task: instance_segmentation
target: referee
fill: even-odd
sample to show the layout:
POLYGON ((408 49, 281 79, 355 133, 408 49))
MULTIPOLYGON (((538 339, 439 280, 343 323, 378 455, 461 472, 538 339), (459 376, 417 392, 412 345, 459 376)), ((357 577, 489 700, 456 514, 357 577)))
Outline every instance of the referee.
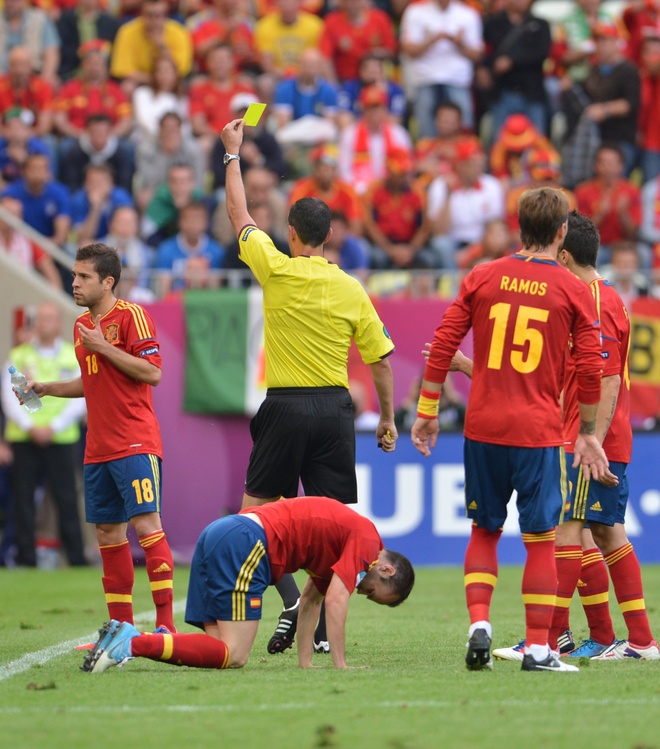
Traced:
MULTIPOLYGON (((394 422, 392 370, 388 358, 395 346, 361 284, 324 258, 324 245, 330 234, 331 211, 323 201, 305 197, 292 205, 288 217, 288 236, 291 258, 277 250, 269 236, 258 229, 248 211, 239 163, 244 124, 241 118, 227 124, 220 135, 226 150, 226 202, 229 219, 238 238, 240 259, 249 266, 263 290, 267 396, 250 425, 253 442, 242 503, 243 508, 297 496, 300 481, 307 496, 328 496, 345 503, 357 503, 353 406, 348 389, 347 363, 349 347, 354 339, 364 363, 369 363, 380 406, 380 419, 375 433, 379 444, 386 452, 393 452, 398 434, 394 422)), ((269 653, 278 653, 292 646, 297 624, 299 592, 292 575, 288 574, 276 585, 285 605, 275 633, 268 644, 269 653)), ((314 650, 328 652, 323 616, 315 636, 314 650)))

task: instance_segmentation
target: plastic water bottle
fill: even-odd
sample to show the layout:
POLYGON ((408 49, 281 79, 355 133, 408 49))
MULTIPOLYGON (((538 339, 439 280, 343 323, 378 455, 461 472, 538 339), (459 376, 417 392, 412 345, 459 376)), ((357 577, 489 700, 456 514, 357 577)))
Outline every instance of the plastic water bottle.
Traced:
POLYGON ((17 370, 14 366, 10 366, 9 371, 11 378, 11 382, 14 390, 19 392, 24 402, 25 408, 31 413, 38 411, 42 406, 41 400, 37 394, 32 390, 26 392, 25 387, 27 383, 27 379, 25 375, 17 370))

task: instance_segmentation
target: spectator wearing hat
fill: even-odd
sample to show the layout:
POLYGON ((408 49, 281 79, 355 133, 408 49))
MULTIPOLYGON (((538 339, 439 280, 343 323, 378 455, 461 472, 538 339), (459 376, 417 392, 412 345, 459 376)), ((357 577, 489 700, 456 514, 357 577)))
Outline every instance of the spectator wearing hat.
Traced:
POLYGON ((59 160, 59 178, 72 192, 82 187, 85 170, 88 164, 106 164, 112 169, 116 185, 131 192, 134 169, 134 157, 133 150, 126 141, 117 137, 113 132, 113 123, 111 117, 104 113, 90 114, 85 121, 85 127, 81 135, 76 139, 64 140, 61 145, 59 160))
POLYGON ((33 135, 30 124, 33 119, 31 112, 15 107, 6 110, 3 116, 2 136, 0 138, 0 190, 21 177, 22 169, 29 154, 37 153, 47 155, 50 159, 51 153, 46 141, 33 135))
POLYGON ((54 24, 42 9, 30 7, 27 0, 5 0, 3 9, 0 13, 0 70, 7 70, 10 65, 9 56, 15 48, 20 47, 26 51, 29 62, 29 72, 37 74, 52 87, 57 86, 60 55, 60 40, 54 24))
MULTIPOLYGON (((287 165, 281 148, 275 137, 264 127, 265 113, 256 127, 245 127, 243 139, 240 150, 240 166, 243 174, 253 167, 263 167, 272 172, 278 180, 285 178, 287 171, 287 165)), ((225 151, 222 141, 218 138, 214 145, 211 155, 211 166, 214 188, 223 188, 225 183, 225 166, 223 162, 225 151)), ((231 119, 242 119, 250 104, 259 102, 254 94, 245 92, 237 94, 230 100, 231 119)))
POLYGON ((591 102, 585 109, 585 113, 598 127, 601 141, 618 143, 624 154, 624 173, 629 174, 633 167, 636 159, 637 122, 640 104, 640 76, 636 66, 623 56, 624 41, 619 28, 616 24, 598 23, 593 31, 596 48, 593 63, 584 84, 584 89, 591 102))
POLYGON ((360 95, 360 102, 362 109, 362 116, 353 124, 344 129, 340 137, 339 148, 339 168, 338 173, 341 179, 352 184, 358 194, 363 194, 371 182, 384 178, 386 171, 386 160, 388 153, 395 149, 402 149, 412 153, 412 146, 409 134, 402 126, 390 121, 387 106, 387 91, 380 86, 374 85, 363 89, 360 95))
POLYGON ((506 183, 505 188, 509 186, 528 182, 530 177, 529 171, 525 169, 526 155, 533 149, 541 149, 552 154, 552 159, 559 162, 559 155, 548 139, 538 131, 528 117, 522 114, 513 114, 506 119, 491 149, 490 162, 490 173, 506 183))
POLYGON ((363 198, 365 235, 371 244, 370 265, 375 269, 410 268, 430 268, 435 266, 433 255, 428 247, 429 231, 423 196, 412 188, 413 161, 409 150, 391 149, 386 157, 386 175, 384 179, 375 181, 370 184, 363 198))
POLYGON ((56 22, 57 30, 61 41, 60 62, 58 73, 62 80, 68 80, 76 76, 81 63, 80 48, 83 42, 88 40, 91 26, 93 38, 108 42, 110 48, 115 38, 120 25, 118 18, 102 10, 100 0, 76 0, 75 7, 65 9, 60 15, 56 22))
POLYGON ((522 169, 528 175, 528 179, 521 184, 515 185, 506 190, 505 199, 506 220, 516 246, 519 245, 519 232, 518 203, 521 196, 526 190, 544 187, 561 188, 569 203, 569 212, 578 209, 577 199, 573 192, 560 186, 561 170, 560 157, 553 148, 536 147, 527 151, 523 159, 522 169))
POLYGON ((394 81, 388 75, 386 63, 380 56, 373 52, 367 52, 362 56, 359 65, 357 78, 343 82, 338 93, 339 116, 338 121, 341 128, 351 124, 361 113, 359 97, 363 88, 374 85, 379 85, 387 90, 389 117, 391 121, 401 124, 406 116, 406 98, 403 89, 394 81))
POLYGON ((319 51, 313 47, 303 51, 300 56, 300 68, 297 74, 280 81, 275 88, 273 103, 273 110, 276 128, 275 132, 278 143, 309 145, 336 139, 337 133, 338 96, 336 86, 323 77, 324 61, 319 51))
POLYGON ((257 74, 261 72, 254 42, 254 20, 247 11, 247 4, 225 0, 211 0, 208 6, 186 19, 186 25, 190 32, 194 51, 194 58, 198 70, 205 72, 207 68, 207 55, 210 49, 219 45, 227 45, 233 53, 237 71, 257 74))
POLYGON ((301 0, 275 0, 276 8, 258 20, 255 27, 254 40, 262 71, 278 80, 296 76, 304 69, 301 57, 304 50, 317 50, 323 29, 323 22, 318 15, 303 10, 301 0))
POLYGON ((120 79, 125 92, 130 96, 138 85, 149 82, 155 60, 166 50, 173 59, 182 78, 190 73, 192 65, 192 45, 189 31, 181 24, 174 20, 168 18, 168 5, 166 0, 144 0, 140 16, 126 23, 120 27, 113 45, 110 70, 113 78, 120 79))
POLYGON ((37 136, 46 136, 52 131, 53 102, 54 96, 52 85, 43 78, 33 74, 30 53, 28 47, 16 46, 11 51, 8 56, 7 74, 0 76, 0 111, 4 112, 15 107, 31 112, 33 117, 33 134, 37 136))
POLYGON ((509 114, 525 113, 540 133, 547 132, 548 107, 544 83, 544 65, 551 51, 551 34, 548 22, 532 14, 530 8, 533 0, 505 0, 503 10, 486 16, 484 20, 484 39, 486 51, 483 62, 477 70, 476 79, 478 88, 490 106, 493 115, 492 134, 495 139, 509 114))
POLYGON ((419 136, 430 137, 434 135, 434 113, 439 103, 449 100, 461 107, 463 121, 469 127, 474 127, 474 119, 471 90, 474 74, 474 65, 481 60, 483 50, 482 21, 478 12, 459 0, 423 0, 407 6, 402 15, 400 36, 401 50, 407 57, 407 73, 413 91, 413 108, 419 136))
POLYGON ((204 185, 205 167, 206 160, 198 143, 185 129, 181 116, 175 112, 168 112, 161 116, 156 139, 143 139, 138 143, 136 151, 136 173, 133 187, 138 207, 143 212, 158 186, 166 182, 169 168, 175 164, 187 164, 193 169, 195 187, 202 189, 204 185))
POLYGON ((649 31, 660 26, 660 9, 657 0, 639 0, 639 2, 627 2, 623 10, 622 18, 627 34, 626 56, 638 65, 641 61, 641 57, 643 41, 649 31))
POLYGON ((639 120, 640 163, 644 181, 654 180, 660 173, 660 26, 648 30, 643 42, 642 47, 640 70, 641 84, 641 102, 639 120))
POLYGON ((455 175, 436 178, 429 187, 427 195, 427 216, 429 220, 433 246, 443 268, 454 269, 457 264, 456 251, 468 245, 481 242, 487 221, 497 218, 504 219, 504 193, 500 181, 495 177, 485 173, 485 157, 479 139, 469 136, 456 146, 455 175))
MULTIPOLYGON (((594 178, 576 185, 575 192, 579 211, 590 217, 600 233, 599 264, 606 264, 609 260, 612 246, 617 242, 637 239, 638 229, 642 218, 640 189, 624 177, 624 154, 617 143, 604 143, 597 151, 594 166, 594 178)), ((646 257, 646 268, 650 258, 646 257)))
POLYGON ((331 144, 319 146, 311 152, 310 158, 312 165, 312 171, 310 176, 301 178, 294 183, 289 198, 289 206, 304 197, 313 197, 324 201, 332 212, 341 213, 345 218, 351 233, 358 236, 362 235, 362 206, 357 194, 351 184, 338 178, 338 150, 336 146, 331 144))
MULTIPOLYGON (((62 289, 62 280, 59 272, 51 256, 29 239, 21 232, 15 229, 5 221, 0 218, 0 253, 11 256, 18 264, 26 268, 35 269, 43 276, 48 283, 58 289, 62 289)), ((0 206, 16 218, 23 219, 23 203, 19 198, 3 194, 0 198, 0 206)))
POLYGON ((393 23, 390 17, 382 10, 372 7, 370 0, 338 0, 338 8, 328 13, 324 20, 324 27, 320 42, 320 50, 328 61, 328 77, 342 83, 354 79, 358 76, 359 63, 364 54, 371 51, 378 55, 381 59, 393 59, 397 50, 397 40, 393 23))
POLYGON ((54 124, 58 133, 70 139, 78 139, 83 135, 88 118, 92 115, 104 114, 111 119, 111 134, 118 138, 126 138, 133 128, 132 108, 127 96, 118 84, 109 78, 108 65, 110 46, 107 41, 96 39, 84 43, 79 47, 80 67, 80 76, 64 84, 54 100, 54 124))
POLYGON ((204 153, 209 154, 218 136, 226 124, 234 116, 231 107, 232 100, 239 94, 250 94, 254 96, 254 88, 247 82, 238 76, 236 68, 236 58, 230 46, 226 44, 213 47, 208 50, 205 57, 207 74, 197 79, 191 86, 189 91, 190 115, 193 133, 202 147, 204 153))

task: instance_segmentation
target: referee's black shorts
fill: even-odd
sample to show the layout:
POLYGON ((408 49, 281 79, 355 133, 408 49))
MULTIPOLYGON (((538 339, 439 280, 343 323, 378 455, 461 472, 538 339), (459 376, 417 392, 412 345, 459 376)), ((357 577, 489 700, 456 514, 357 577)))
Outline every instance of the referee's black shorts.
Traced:
POLYGON ((281 496, 294 497, 298 495, 298 485, 301 480, 305 496, 328 496, 347 504, 357 502, 357 485, 355 467, 355 437, 352 399, 347 389, 340 387, 319 387, 315 388, 271 388, 250 425, 253 446, 248 467, 245 489, 247 494, 261 498, 281 496))

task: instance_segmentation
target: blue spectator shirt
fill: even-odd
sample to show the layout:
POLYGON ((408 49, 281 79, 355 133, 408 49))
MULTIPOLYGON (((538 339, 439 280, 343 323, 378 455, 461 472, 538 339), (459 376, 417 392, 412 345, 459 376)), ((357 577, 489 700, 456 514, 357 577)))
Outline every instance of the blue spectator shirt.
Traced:
POLYGON ((69 192, 65 186, 58 182, 52 180, 46 184, 41 194, 35 195, 28 192, 24 179, 22 178, 9 185, 3 192, 1 196, 9 196, 20 200, 23 205, 23 219, 27 224, 47 237, 53 237, 55 233, 54 224, 55 218, 62 215, 70 217, 70 199, 69 192))
MULTIPOLYGON (((125 206, 134 206, 134 200, 128 191, 123 188, 117 186, 113 187, 108 200, 102 209, 96 238, 104 236, 109 233, 109 224, 114 212, 118 207, 125 206)), ((82 188, 73 194, 70 201, 72 223, 74 227, 82 224, 86 219, 90 210, 90 204, 86 190, 82 188)))
POLYGON ((290 78, 284 80, 277 85, 274 96, 274 106, 292 111, 292 119, 296 120, 307 115, 315 115, 320 117, 332 114, 337 110, 338 103, 337 98, 337 92, 334 86, 326 80, 318 79, 314 88, 301 88, 296 78, 290 78))

